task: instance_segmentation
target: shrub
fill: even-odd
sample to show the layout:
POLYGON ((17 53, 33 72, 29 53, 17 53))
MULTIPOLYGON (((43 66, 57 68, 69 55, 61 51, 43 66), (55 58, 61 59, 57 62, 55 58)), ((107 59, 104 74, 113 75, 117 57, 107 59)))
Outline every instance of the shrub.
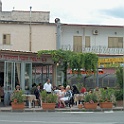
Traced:
POLYGON ((84 102, 93 103, 97 103, 98 101, 97 97, 95 93, 90 93, 86 95, 85 94, 84 101, 84 102))
POLYGON ((42 91, 40 94, 42 99, 42 102, 45 103, 56 103, 57 99, 57 95, 56 94, 52 94, 51 92, 51 94, 47 94, 46 91, 42 91))
POLYGON ((25 98, 23 95, 23 91, 19 90, 21 91, 14 91, 12 95, 12 102, 17 103, 23 103, 25 98))
POLYGON ((116 90, 115 93, 116 100, 123 100, 123 90, 116 90))

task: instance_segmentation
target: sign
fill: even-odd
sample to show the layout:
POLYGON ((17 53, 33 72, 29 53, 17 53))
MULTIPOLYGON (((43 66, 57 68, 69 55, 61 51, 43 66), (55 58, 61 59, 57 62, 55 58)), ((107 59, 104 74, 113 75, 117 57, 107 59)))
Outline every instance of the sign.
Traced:
POLYGON ((38 62, 42 62, 43 63, 48 61, 48 58, 46 57, 40 57, 40 58, 36 56, 32 56, 18 55, 12 55, 4 54, 0 54, 0 60, 12 60, 21 61, 25 61, 38 62))
POLYGON ((124 57, 119 57, 113 58, 115 57, 111 58, 113 57, 109 58, 99 58, 98 61, 98 67, 108 68, 109 67, 117 67, 121 65, 123 62, 124 64, 124 57))

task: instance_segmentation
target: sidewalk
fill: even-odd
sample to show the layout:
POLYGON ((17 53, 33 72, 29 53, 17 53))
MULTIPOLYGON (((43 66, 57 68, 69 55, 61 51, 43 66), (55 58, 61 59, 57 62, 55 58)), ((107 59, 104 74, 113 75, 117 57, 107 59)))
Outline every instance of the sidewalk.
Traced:
POLYGON ((91 112, 95 112, 106 111, 124 111, 123 107, 114 107, 111 109, 102 109, 99 107, 96 108, 98 109, 91 109, 89 110, 84 108, 80 109, 78 109, 78 108, 76 105, 70 108, 69 107, 63 108, 55 108, 55 110, 43 110, 41 106, 41 108, 38 108, 37 106, 34 108, 26 108, 23 110, 12 110, 11 106, 4 107, 0 107, 0 112, 82 112, 80 111, 85 112, 89 112, 87 111, 91 112))

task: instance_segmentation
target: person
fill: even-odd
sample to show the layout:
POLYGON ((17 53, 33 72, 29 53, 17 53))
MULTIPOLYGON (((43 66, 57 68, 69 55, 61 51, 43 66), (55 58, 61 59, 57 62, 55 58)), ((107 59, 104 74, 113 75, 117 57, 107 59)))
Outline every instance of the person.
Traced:
POLYGON ((31 94, 34 94, 34 92, 36 89, 36 83, 33 83, 32 86, 31 90, 31 94))
MULTIPOLYGON (((40 92, 40 85, 37 85, 37 87, 34 92, 34 94, 36 97, 38 103, 38 107, 39 105, 41 108, 41 103, 40 92)), ((35 106, 35 105, 34 104, 34 106, 35 106)))
POLYGON ((46 94, 50 94, 52 91, 52 84, 50 83, 50 79, 48 78, 46 82, 43 87, 43 89, 48 93, 46 94))
POLYGON ((74 97, 74 94, 79 94, 79 91, 77 87, 75 86, 77 85, 73 85, 72 88, 72 92, 74 97))
POLYGON ((66 87, 66 91, 64 97, 60 98, 60 102, 64 105, 65 108, 66 106, 65 102, 70 100, 72 96, 72 91, 71 93, 70 86, 68 84, 66 87))
POLYGON ((62 107, 61 101, 60 98, 64 97, 65 93, 65 89, 64 86, 61 86, 59 91, 57 92, 58 100, 58 107, 62 107))
POLYGON ((15 90, 16 91, 20 91, 21 90, 20 85, 16 85, 15 90))
POLYGON ((1 102, 5 101, 4 100, 4 92, 3 87, 4 86, 0 85, 0 90, 1 102))
POLYGON ((41 83, 39 83, 40 88, 41 92, 43 89, 43 84, 41 83))
POLYGON ((86 88, 84 86, 82 87, 80 92, 84 94, 86 92, 86 88))

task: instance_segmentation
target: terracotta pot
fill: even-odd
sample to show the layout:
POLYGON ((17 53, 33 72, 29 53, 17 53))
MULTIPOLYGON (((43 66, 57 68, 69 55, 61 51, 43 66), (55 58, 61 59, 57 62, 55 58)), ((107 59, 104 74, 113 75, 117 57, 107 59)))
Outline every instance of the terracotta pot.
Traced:
POLYGON ((12 102, 11 105, 13 110, 23 110, 25 108, 25 104, 23 103, 16 103, 12 102))
POLYGON ((113 107, 113 103, 111 102, 100 102, 100 107, 103 108, 112 108, 113 107))
POLYGON ((78 104, 78 108, 81 109, 82 109, 83 105, 82 104, 78 104))
POLYGON ((97 103, 84 103, 84 108, 87 109, 96 109, 97 107, 97 103))
POLYGON ((42 103, 42 108, 45 110, 54 110, 56 105, 56 103, 42 103))
POLYGON ((123 100, 118 101, 116 102, 116 106, 121 107, 123 107, 123 100))

